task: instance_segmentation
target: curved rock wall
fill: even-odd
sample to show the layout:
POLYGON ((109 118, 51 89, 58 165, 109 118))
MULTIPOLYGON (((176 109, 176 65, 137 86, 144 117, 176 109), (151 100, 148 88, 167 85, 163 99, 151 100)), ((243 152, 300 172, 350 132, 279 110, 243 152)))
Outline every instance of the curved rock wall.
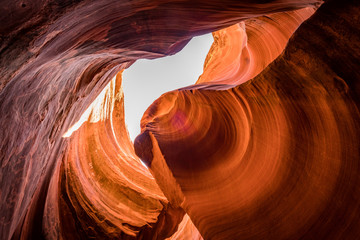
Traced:
POLYGON ((256 76, 283 51, 290 37, 300 24, 314 13, 315 9, 310 7, 293 11, 272 14, 250 19, 213 33, 214 42, 205 61, 204 68, 204 72, 199 78, 197 83, 210 82, 218 84, 240 84, 256 76))
MULTIPOLYGON (((216 72, 210 63, 202 76, 209 76, 209 82, 191 86, 165 94, 153 103, 145 113, 142 120, 142 132, 135 141, 135 150, 140 157, 145 160, 164 194, 171 203, 184 209, 205 239, 356 239, 360 233, 360 200, 359 152, 360 148, 359 75, 358 71, 360 55, 359 48, 359 4, 341 3, 329 0, 308 21, 301 25, 289 42, 284 52, 258 76, 240 85, 223 85, 211 82, 216 72)), ((225 61, 217 60, 218 69, 225 69, 230 66, 225 61)), ((237 83, 236 73, 242 78, 242 73, 235 71, 232 78, 237 83)))
MULTIPOLYGON (((151 237, 160 238, 170 237, 183 217, 184 213, 182 209, 173 209, 157 186, 153 178, 136 156, 125 127, 124 116, 124 100, 121 88, 121 72, 112 80, 102 101, 98 110, 94 108, 90 115, 90 119, 83 124, 71 137, 70 145, 60 170, 60 200, 59 209, 61 207, 59 223, 64 231, 65 239, 82 239, 91 237, 100 238, 124 239, 137 237, 147 239, 151 237), (103 117, 97 119, 97 115, 103 117)), ((49 229, 53 221, 49 221, 49 229)), ((56 218, 58 214, 52 213, 56 218)), ((48 213, 51 215, 51 208, 48 213)), ((59 238, 52 236, 49 238, 59 238)))
MULTIPOLYGON (((282 41, 264 41, 270 45, 281 46, 272 54, 268 54, 260 67, 247 67, 239 72, 233 72, 226 83, 237 84, 255 76, 278 55, 297 26, 310 15, 312 10, 298 10, 293 13, 276 13, 316 5, 317 1, 309 0, 287 1, 133 1, 55 1, 10 1, 1 6, 0 54, 0 239, 86 239, 90 238, 153 239, 189 239, 274 237, 278 238, 340 238, 357 236, 359 185, 359 142, 358 79, 359 39, 357 14, 360 6, 355 2, 326 2, 319 13, 299 29, 280 58, 255 79, 238 86, 201 84, 164 95, 149 108, 142 121, 143 133, 138 139, 135 150, 150 167, 157 184, 135 155, 124 125, 121 84, 121 73, 114 76, 140 58, 155 58, 176 53, 194 36, 224 28, 245 20, 249 49, 263 53, 268 46, 262 42, 274 33, 282 41), (67 131, 77 124, 82 114, 105 87, 109 87, 100 108, 92 110, 82 125, 72 135, 67 131), (278 27, 276 22, 289 24, 287 28, 278 27), (258 33, 258 24, 265 27, 258 33)), ((210 61, 201 79, 205 82, 213 81, 216 71, 211 72, 210 61)), ((259 53, 254 52, 250 62, 260 62, 259 53)), ((227 59, 221 69, 226 69, 227 59)))

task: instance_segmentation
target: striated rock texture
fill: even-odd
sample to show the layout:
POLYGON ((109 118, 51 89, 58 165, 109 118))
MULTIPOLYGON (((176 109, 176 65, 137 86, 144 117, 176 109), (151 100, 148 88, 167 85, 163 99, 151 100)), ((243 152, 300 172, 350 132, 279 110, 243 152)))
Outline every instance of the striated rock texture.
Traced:
MULTIPOLYGON (((58 206, 60 213, 56 223, 66 230, 62 235, 65 239, 83 239, 91 237, 98 239, 112 238, 117 239, 134 239, 135 237, 143 239, 163 239, 172 235, 184 216, 184 211, 180 208, 173 208, 162 194, 151 175, 138 159, 135 154, 126 129, 124 119, 124 100, 121 88, 121 73, 119 73, 105 89, 104 95, 100 94, 100 103, 91 109, 88 119, 77 131, 73 133, 68 151, 61 164, 59 172, 59 185, 50 188, 59 199, 58 206)), ((44 222, 46 229, 51 229, 53 222, 47 216, 48 222, 44 222)), ((60 237, 55 231, 49 238, 60 237)), ((51 216, 51 207, 46 208, 51 216)))
MULTIPOLYGON (((260 74, 251 80, 240 85, 219 85, 216 81, 228 78, 225 83, 242 82, 243 72, 237 69, 241 63, 216 60, 207 64, 200 81, 212 83, 194 85, 165 94, 151 105, 142 118, 142 132, 135 141, 135 151, 147 164, 164 194, 171 203, 184 209, 205 239, 357 239, 360 235, 360 131, 359 92, 360 34, 359 2, 328 1, 306 22, 301 25, 290 40, 284 52, 260 74), (223 76, 218 70, 225 70, 223 76)), ((231 45, 221 45, 222 31, 230 31, 230 41, 244 36, 240 27, 235 26, 214 34, 219 37, 217 44, 238 53, 231 45)), ((219 53, 214 50, 210 53, 232 59, 233 52, 219 53)))
POLYGON ((359 4, 355 1, 327 1, 308 22, 300 27, 281 56, 252 81, 236 86, 254 77, 278 56, 299 24, 311 15, 320 2, 315 0, 241 1, 119 1, 111 0, 35 1, 2 1, 0 9, 0 165, 0 239, 250 239, 262 238, 285 239, 355 239, 359 234, 359 97, 359 4), (121 72, 139 58, 155 58, 176 53, 194 36, 232 26, 214 34, 216 41, 206 61, 204 73, 199 79, 200 84, 163 95, 147 110, 142 121, 142 133, 137 139, 134 150, 128 136, 124 120, 121 72), (135 154, 135 151, 150 168, 151 176, 135 154), (232 40, 221 45, 226 38, 232 40))
POLYGON ((240 84, 256 76, 283 51, 288 40, 293 33, 300 24, 314 13, 315 9, 310 7, 294 11, 278 13, 273 14, 250 19, 213 33, 214 42, 205 61, 204 68, 204 73, 198 78, 197 84, 210 81, 217 84, 240 84))

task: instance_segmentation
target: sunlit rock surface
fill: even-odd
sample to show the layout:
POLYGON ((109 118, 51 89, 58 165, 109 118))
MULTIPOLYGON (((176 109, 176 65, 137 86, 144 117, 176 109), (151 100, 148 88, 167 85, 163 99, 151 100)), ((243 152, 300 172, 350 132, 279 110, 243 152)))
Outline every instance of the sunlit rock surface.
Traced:
MULTIPOLYGON (((168 93, 159 98, 145 113, 142 120, 142 133, 135 142, 135 149, 138 155, 145 160, 164 194, 171 203, 184 209, 205 239, 357 239, 360 234, 360 194, 359 155, 360 151, 359 76, 359 6, 331 1, 324 4, 309 21, 300 26, 279 58, 254 79, 239 85, 199 84, 168 93)), ((237 83, 236 73, 242 78, 242 72, 237 70, 238 63, 234 63, 233 68, 227 62, 216 59, 206 67, 200 80, 207 82, 203 77, 208 76, 210 83, 217 75, 216 67, 226 73, 237 83)), ((223 31, 237 32, 236 42, 244 38, 242 27, 234 26, 223 31)), ((239 51, 230 45, 224 47, 235 53, 239 51)), ((225 58, 234 59, 225 52, 225 58)), ((230 40, 235 39, 235 34, 231 35, 230 40)), ((214 34, 221 36, 221 31, 214 34)))
POLYGON ((275 62, 271 63, 282 51, 291 35, 301 23, 313 13, 319 2, 313 0, 281 1, 174 1, 62 1, 5 1, 0 8, 0 77, 0 239, 267 239, 356 239, 359 235, 360 208, 359 141, 359 5, 356 1, 327 1, 313 17, 295 32, 286 49, 275 62), (134 150, 124 124, 121 72, 139 58, 155 58, 177 53, 193 36, 220 30, 213 34, 217 40, 206 61, 204 73, 199 79, 200 84, 163 95, 146 112, 142 121, 143 134, 138 137, 134 150), (135 155, 135 151, 149 167, 150 174, 135 155), (220 45, 223 39, 229 39, 231 44, 220 45), (232 54, 220 51, 221 47, 232 54))
POLYGON ((197 83, 209 82, 225 84, 240 84, 254 77, 258 74, 283 51, 288 40, 292 34, 300 24, 314 13, 315 8, 305 8, 299 10, 273 14, 250 19, 213 33, 214 38, 214 42, 205 61, 204 68, 204 72, 199 78, 197 83))
POLYGON ((184 211, 180 208, 172 208, 157 186, 151 175, 136 156, 125 127, 124 118, 123 92, 121 90, 121 72, 110 83, 99 107, 92 110, 88 120, 72 135, 69 150, 64 159, 60 168, 60 202, 59 207, 61 211, 59 224, 66 230, 64 234, 66 239, 72 239, 87 238, 91 236, 99 239, 104 238, 117 238, 126 239, 131 237, 163 239, 172 235, 184 216, 184 211))

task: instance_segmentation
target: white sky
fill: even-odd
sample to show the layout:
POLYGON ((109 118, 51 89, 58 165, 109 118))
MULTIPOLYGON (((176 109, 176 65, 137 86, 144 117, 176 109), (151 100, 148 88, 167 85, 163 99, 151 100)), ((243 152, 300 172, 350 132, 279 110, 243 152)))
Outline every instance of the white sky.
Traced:
POLYGON ((133 141, 140 132, 140 121, 143 114, 153 101, 160 97, 163 93, 190 85, 194 84, 203 71, 203 65, 207 54, 213 42, 212 33, 195 37, 178 53, 172 56, 151 60, 138 60, 129 68, 123 72, 123 82, 125 109, 125 121, 128 127, 130 137, 133 141))

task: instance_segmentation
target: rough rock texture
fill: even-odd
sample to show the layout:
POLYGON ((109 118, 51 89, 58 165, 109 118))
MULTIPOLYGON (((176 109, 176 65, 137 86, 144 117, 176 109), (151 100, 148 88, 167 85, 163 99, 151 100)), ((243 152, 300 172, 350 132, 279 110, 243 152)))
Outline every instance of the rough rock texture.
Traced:
MULTIPOLYGON (((298 30, 284 54, 263 73, 252 81, 239 86, 200 85, 164 95, 146 113, 142 122, 144 133, 138 139, 137 152, 149 165, 159 187, 135 155, 124 126, 120 72, 139 58, 155 58, 176 53, 194 36, 223 28, 254 17, 248 28, 249 50, 262 45, 259 40, 277 31, 284 34, 280 45, 285 46, 288 37, 309 14, 283 13, 263 18, 259 16, 317 5, 316 0, 242 1, 150 1, 81 0, 75 1, 36 0, 31 1, 1 1, 0 14, 0 171, 0 239, 85 239, 89 238, 156 239, 197 239, 222 238, 233 239, 237 237, 284 238, 342 238, 358 236, 359 210, 359 99, 358 69, 359 51, 359 5, 354 1, 327 2, 318 14, 298 30), (82 115, 106 86, 106 92, 99 108, 92 108, 80 129, 74 128, 82 115), (265 31, 272 28, 274 20, 290 25, 286 31, 279 26, 268 32, 257 32, 255 25, 265 23, 265 31), (71 136, 68 129, 78 129, 71 136), (258 37, 250 40, 251 32, 258 37), (153 115, 164 115, 156 120, 153 115)), ((250 69, 239 83, 255 75, 281 52, 281 47, 273 54, 269 54, 259 69, 250 69)), ((204 82, 215 80, 203 75, 204 82)))
MULTIPOLYGON (((145 113, 142 120, 142 133, 135 142, 135 150, 139 157, 153 155, 147 164, 164 194, 171 203, 184 209, 205 239, 357 239, 360 235, 360 117, 359 106, 360 28, 359 3, 354 1, 328 1, 322 5, 310 19, 301 25, 290 40, 284 52, 259 75, 253 79, 240 85, 200 84, 188 87, 165 94, 153 103, 145 113)), ((206 82, 212 82, 211 77, 218 77, 205 69, 206 82)), ((228 67, 227 62, 220 62, 219 70, 228 67)), ((214 70, 209 63, 210 72, 214 70)))

